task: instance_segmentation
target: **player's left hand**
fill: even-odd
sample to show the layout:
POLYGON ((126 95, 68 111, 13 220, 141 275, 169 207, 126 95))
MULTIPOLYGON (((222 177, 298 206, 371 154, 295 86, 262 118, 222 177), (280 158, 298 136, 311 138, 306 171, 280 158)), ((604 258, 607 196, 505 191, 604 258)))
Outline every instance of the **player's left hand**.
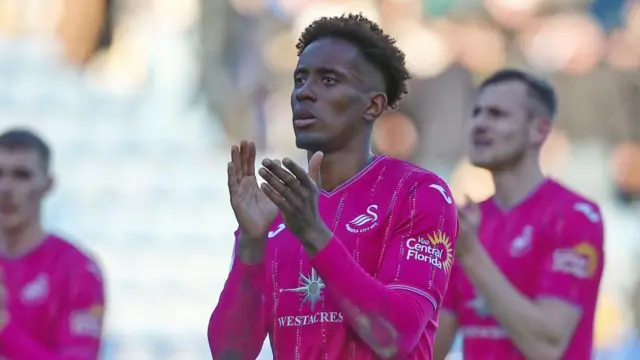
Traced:
POLYGON ((481 212, 478 204, 473 202, 467 197, 466 200, 466 204, 462 207, 458 208, 459 228, 459 233, 456 242, 456 257, 461 259, 475 251, 480 245, 478 238, 478 232, 481 219, 481 212))
POLYGON ((263 167, 259 170, 259 174, 266 182, 261 185, 262 192, 280 209, 287 229, 299 239, 303 246, 310 254, 314 254, 322 249, 331 238, 332 234, 323 221, 318 210, 318 204, 320 177, 320 167, 324 156, 322 152, 316 152, 309 161, 309 173, 289 158, 282 159, 283 167, 273 160, 265 158, 262 162, 263 167))

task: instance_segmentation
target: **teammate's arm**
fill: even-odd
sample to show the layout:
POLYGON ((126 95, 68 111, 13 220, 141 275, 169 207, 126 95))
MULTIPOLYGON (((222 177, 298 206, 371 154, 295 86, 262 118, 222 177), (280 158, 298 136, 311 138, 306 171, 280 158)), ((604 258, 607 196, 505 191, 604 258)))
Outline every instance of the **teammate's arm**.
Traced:
POLYGON ((468 276, 481 293, 496 319, 505 329, 514 343, 526 358, 536 360, 561 359, 580 319, 584 307, 595 306, 599 284, 603 266, 603 228, 599 213, 590 217, 572 208, 564 211, 555 220, 547 241, 551 244, 545 257, 542 273, 538 274, 538 293, 535 300, 530 299, 513 287, 484 250, 480 246, 459 262, 464 266, 468 276))
POLYGON ((325 248, 312 258, 312 265, 323 279, 327 289, 342 311, 346 321, 365 343, 382 359, 400 358, 412 352, 440 304, 449 278, 449 271, 454 254, 453 243, 457 233, 457 213, 444 183, 439 180, 437 186, 442 192, 425 183, 418 185, 399 200, 404 202, 394 212, 392 221, 395 225, 386 242, 387 246, 383 251, 376 276, 372 277, 362 269, 338 239, 332 239, 325 248), (429 254, 429 249, 442 251, 438 254, 429 254))
POLYGON ((445 360, 453 345, 458 327, 458 323, 457 316, 452 312, 445 309, 442 309, 439 314, 439 322, 435 342, 433 360, 445 360))
POLYGON ((450 351, 455 339, 459 324, 456 312, 458 308, 457 291, 455 283, 457 277, 456 272, 460 269, 454 264, 445 295, 439 314, 439 319, 434 348, 433 360, 445 360, 450 351))
POLYGON ((55 347, 44 346, 34 339, 18 324, 10 321, 0 333, 0 348, 5 356, 14 360, 94 360, 98 359, 101 341, 104 310, 104 286, 99 269, 92 261, 78 261, 71 269, 67 299, 63 302, 55 347))
MULTIPOLYGON (((263 298, 263 284, 265 277, 264 263, 247 264, 241 261, 234 250, 232 267, 216 307, 211 316, 208 328, 208 340, 213 360, 254 360, 260 352, 267 334, 263 298)), ((235 246, 237 247, 241 240, 237 240, 235 246)), ((238 230, 235 234, 238 238, 238 230)))

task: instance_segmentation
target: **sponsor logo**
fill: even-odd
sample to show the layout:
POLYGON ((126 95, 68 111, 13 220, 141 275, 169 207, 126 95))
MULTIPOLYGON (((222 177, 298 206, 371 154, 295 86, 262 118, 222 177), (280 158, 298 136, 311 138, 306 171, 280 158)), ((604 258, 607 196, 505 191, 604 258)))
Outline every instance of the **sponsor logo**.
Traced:
POLYGON ((452 198, 448 195, 445 189, 441 186, 436 184, 433 184, 429 186, 429 187, 438 191, 442 195, 444 199, 448 204, 452 204, 453 202, 452 198))
POLYGON ((427 237, 426 239, 422 237, 407 239, 405 244, 408 249, 406 259, 410 261, 410 259, 429 263, 437 268, 442 269, 446 272, 450 272, 454 256, 452 247, 448 236, 441 231, 437 231, 427 237))
POLYGON ((45 299, 49 294, 49 283, 48 276, 42 272, 41 274, 37 275, 34 279, 23 287, 21 294, 21 298, 24 304, 32 304, 37 303, 45 299))
POLYGON ((553 254, 553 271, 567 274, 582 279, 589 278, 595 274, 599 260, 597 250, 590 244, 586 242, 582 242, 572 248, 555 250, 553 254))
POLYGON ((574 204, 573 209, 576 211, 581 213, 585 215, 585 216, 589 221, 593 223, 597 223, 601 221, 601 217, 597 210, 590 204, 582 202, 581 202, 574 204))
POLYGON ((473 326, 462 326, 461 331, 462 335, 466 338, 471 338, 494 339, 500 339, 507 338, 508 336, 505 330, 500 327, 496 326, 483 326, 479 325, 473 326))
POLYGON ((286 316, 278 317, 277 320, 279 326, 284 327, 294 327, 305 326, 314 324, 319 323, 339 323, 343 322, 343 314, 339 312, 316 312, 316 313, 308 315, 286 316))
POLYGON ((529 251, 531 247, 533 236, 534 227, 530 225, 526 225, 523 229, 520 235, 513 239, 509 252, 512 257, 518 257, 523 255, 529 251))
POLYGON ((312 269, 311 273, 308 277, 303 274, 300 274, 300 286, 296 288, 282 290, 285 292, 294 292, 303 294, 302 304, 309 303, 312 311, 314 310, 317 303, 322 300, 322 291, 325 286, 321 278, 316 273, 315 269, 312 269))
POLYGON ((94 305, 88 309, 72 312, 69 322, 71 334, 75 335, 100 338, 102 330, 102 322, 104 311, 104 307, 101 305, 94 305))
POLYGON ((273 238, 278 235, 281 231, 283 231, 286 227, 284 223, 282 223, 278 225, 278 226, 275 230, 271 231, 269 231, 268 236, 268 238, 273 238))
POLYGON ((300 286, 296 288, 286 289, 280 290, 283 292, 291 292, 298 293, 302 295, 301 305, 308 304, 312 314, 302 315, 282 316, 277 318, 278 325, 282 327, 297 327, 311 325, 318 323, 342 323, 344 319, 342 312, 328 311, 324 311, 314 312, 317 304, 323 300, 322 293, 325 286, 322 280, 317 274, 314 268, 309 275, 300 274, 300 286))
POLYGON ((378 205, 370 205, 367 209, 365 214, 359 215, 352 220, 346 224, 346 228, 349 232, 354 233, 360 233, 365 232, 372 229, 378 225, 378 218, 379 218, 377 213, 378 209, 378 205))

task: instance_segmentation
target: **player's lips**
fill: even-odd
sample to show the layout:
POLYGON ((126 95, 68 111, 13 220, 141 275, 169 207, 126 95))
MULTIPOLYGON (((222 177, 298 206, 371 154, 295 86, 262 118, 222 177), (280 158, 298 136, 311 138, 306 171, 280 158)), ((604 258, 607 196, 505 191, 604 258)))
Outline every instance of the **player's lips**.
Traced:
POLYGON ((298 119, 294 120, 294 127, 299 128, 304 128, 308 127, 312 125, 316 122, 316 119, 314 118, 306 118, 304 119, 298 119))
POLYGON ((474 139, 473 141, 473 145, 477 147, 484 147, 491 146, 493 143, 494 142, 488 139, 474 139))
POLYGON ((314 124, 318 120, 315 116, 311 111, 304 109, 299 109, 294 111, 293 117, 294 119, 294 127, 299 128, 303 128, 308 127, 314 124))

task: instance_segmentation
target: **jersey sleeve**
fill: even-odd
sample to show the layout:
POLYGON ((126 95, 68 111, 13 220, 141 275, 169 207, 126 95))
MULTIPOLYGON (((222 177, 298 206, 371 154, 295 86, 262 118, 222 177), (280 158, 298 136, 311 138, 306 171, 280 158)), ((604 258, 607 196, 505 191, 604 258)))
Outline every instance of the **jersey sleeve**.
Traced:
POLYGON ((452 267, 451 272, 448 283, 442 303, 441 309, 454 313, 456 313, 459 308, 459 295, 457 289, 456 283, 458 280, 459 266, 454 263, 452 267))
POLYGON ((211 353, 214 358, 255 359, 260 352, 267 335, 266 319, 267 311, 266 298, 263 292, 265 284, 265 269, 263 263, 253 264, 242 263, 236 256, 237 241, 240 233, 236 230, 230 271, 217 305, 210 318, 208 329, 208 340, 211 353))
POLYGON ((97 359, 99 354, 105 309, 105 293, 103 279, 101 271, 96 263, 89 259, 81 258, 70 276, 68 300, 66 306, 66 310, 59 323, 58 338, 58 345, 59 351, 63 356, 80 359, 97 359))
POLYGON ((547 236, 549 246, 545 252, 540 273, 537 277, 539 281, 537 291, 537 298, 551 297, 565 301, 582 309, 595 306, 599 286, 604 266, 604 255, 603 246, 604 228, 599 209, 595 205, 584 202, 576 202, 565 209, 554 220, 547 236))
POLYGON ((392 210, 389 229, 384 240, 377 273, 372 276, 362 269, 339 239, 335 237, 310 261, 324 282, 325 286, 344 316, 345 322, 380 355, 392 348, 397 358, 410 355, 441 304, 454 260, 454 245, 458 228, 457 211, 445 182, 434 176, 437 181, 414 184, 409 191, 398 195, 398 206, 392 210))
POLYGON ((457 210, 446 184, 440 180, 433 183, 422 183, 410 192, 406 201, 396 213, 396 224, 381 261, 377 278, 389 288, 400 292, 414 294, 426 298, 436 311, 442 304, 455 257, 455 241, 457 237, 458 225, 457 210))
POLYGON ((70 277, 65 287, 66 292, 59 316, 60 321, 57 326, 56 343, 51 346, 45 346, 34 339, 16 322, 10 321, 0 335, 0 348, 8 358, 17 360, 96 360, 99 356, 105 302, 103 281, 98 266, 92 261, 84 257, 67 259, 71 262, 70 269, 70 277))

